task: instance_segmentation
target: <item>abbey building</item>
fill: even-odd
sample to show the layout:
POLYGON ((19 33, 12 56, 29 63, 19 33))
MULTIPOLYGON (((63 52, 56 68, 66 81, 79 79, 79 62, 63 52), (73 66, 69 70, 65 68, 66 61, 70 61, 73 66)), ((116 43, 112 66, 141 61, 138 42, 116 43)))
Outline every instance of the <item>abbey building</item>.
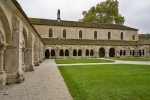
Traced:
POLYGON ((58 10, 57 16, 58 16, 57 20, 53 20, 36 18, 28 18, 16 0, 0 0, 0 88, 3 87, 6 83, 9 84, 20 82, 22 82, 24 79, 23 73, 27 71, 34 71, 34 66, 38 66, 44 59, 65 58, 94 58, 107 57, 105 58, 114 57, 150 57, 150 41, 138 41, 138 29, 137 29, 122 25, 109 24, 91 23, 80 22, 68 21, 61 20, 60 15, 60 10, 58 10))

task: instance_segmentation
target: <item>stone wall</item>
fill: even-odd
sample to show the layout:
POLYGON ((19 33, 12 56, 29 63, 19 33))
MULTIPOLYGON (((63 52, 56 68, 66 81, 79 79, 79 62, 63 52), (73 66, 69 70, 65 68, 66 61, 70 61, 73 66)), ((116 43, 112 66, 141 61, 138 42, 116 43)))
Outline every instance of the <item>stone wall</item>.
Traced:
POLYGON ((49 29, 51 28, 53 31, 53 38, 56 38, 61 35, 62 37, 63 29, 66 29, 66 38, 69 39, 79 39, 79 30, 82 30, 82 38, 85 39, 94 39, 94 31, 97 31, 97 39, 103 40, 107 40, 108 38, 108 32, 111 32, 111 40, 121 40, 121 36, 120 35, 122 31, 123 33, 123 40, 132 41, 133 39, 133 35, 135 36, 135 40, 133 41, 137 41, 138 39, 138 31, 132 30, 124 30, 108 29, 103 29, 91 28, 75 27, 69 27, 55 26, 39 25, 34 25, 36 29, 40 34, 42 37, 43 38, 48 38, 49 36, 49 29))

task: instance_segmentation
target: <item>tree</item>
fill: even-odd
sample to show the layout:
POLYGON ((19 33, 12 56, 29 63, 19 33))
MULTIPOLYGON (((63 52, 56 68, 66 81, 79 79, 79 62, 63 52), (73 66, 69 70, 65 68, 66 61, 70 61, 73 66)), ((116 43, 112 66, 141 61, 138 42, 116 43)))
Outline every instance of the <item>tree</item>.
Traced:
POLYGON ((89 11, 87 12, 88 11, 84 11, 82 12, 83 18, 84 19, 79 19, 79 21, 84 22, 95 22, 99 23, 114 24, 123 24, 125 20, 123 16, 122 17, 120 13, 119 15, 118 4, 119 4, 117 0, 107 0, 104 2, 99 3, 95 6, 91 7, 89 11))

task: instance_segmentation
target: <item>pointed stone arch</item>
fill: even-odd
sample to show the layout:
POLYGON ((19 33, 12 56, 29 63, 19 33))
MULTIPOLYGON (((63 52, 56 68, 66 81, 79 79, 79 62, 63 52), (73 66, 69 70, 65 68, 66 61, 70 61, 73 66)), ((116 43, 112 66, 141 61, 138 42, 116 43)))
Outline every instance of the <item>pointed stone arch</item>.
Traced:
POLYGON ((109 57, 115 57, 115 47, 114 49, 113 47, 109 49, 109 57))
POLYGON ((0 7, 0 18, 4 27, 5 35, 6 40, 6 44, 12 44, 12 35, 9 22, 7 17, 3 9, 0 7))
POLYGON ((105 57, 105 50, 102 46, 99 50, 99 57, 105 57))
POLYGON ((6 43, 5 38, 1 30, 0 31, 0 45, 4 45, 6 43))

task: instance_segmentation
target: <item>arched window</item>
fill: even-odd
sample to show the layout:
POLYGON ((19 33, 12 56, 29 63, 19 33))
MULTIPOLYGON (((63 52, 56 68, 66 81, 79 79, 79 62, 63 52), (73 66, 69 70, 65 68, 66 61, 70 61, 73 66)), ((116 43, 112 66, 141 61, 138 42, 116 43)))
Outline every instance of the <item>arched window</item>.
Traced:
POLYGON ((63 29, 63 38, 66 38, 66 29, 63 29))
POLYGON ((55 50, 53 48, 51 51, 51 56, 55 56, 55 50))
POLYGON ((69 50, 67 48, 65 51, 65 56, 69 56, 69 50))
POLYGON ((48 59, 50 55, 50 53, 48 49, 45 51, 45 58, 48 59))
POLYGON ((92 49, 90 52, 90 56, 94 56, 94 51, 92 49))
POLYGON ((111 39, 111 32, 108 32, 108 39, 111 39))
POLYGON ((86 53, 86 56, 89 56, 89 50, 87 48, 85 55, 86 53))
POLYGON ((123 39, 123 32, 121 32, 120 37, 122 41, 123 39))
POLYGON ((135 35, 134 36, 133 34, 132 39, 135 40, 135 35))
POLYGON ((82 52, 79 48, 78 52, 78 56, 82 56, 82 52))
POLYGON ((83 39, 82 38, 82 30, 79 30, 79 38, 83 39))
POLYGON ((94 31, 94 39, 97 39, 97 31, 94 31))
POLYGON ((53 31, 50 27, 49 32, 49 37, 53 37, 53 31))
POLYGON ((142 50, 139 50, 139 54, 140 58, 142 54, 141 51, 142 50))
POLYGON ((124 50, 123 54, 125 57, 126 53, 126 50, 124 50))
POLYGON ((73 56, 77 56, 77 50, 75 48, 73 51, 73 56))
POLYGON ((122 56, 122 50, 120 50, 120 56, 122 56))
POLYGON ((59 56, 64 56, 64 52, 62 48, 59 53, 59 56))
POLYGON ((135 50, 133 50, 133 57, 135 54, 135 50))

